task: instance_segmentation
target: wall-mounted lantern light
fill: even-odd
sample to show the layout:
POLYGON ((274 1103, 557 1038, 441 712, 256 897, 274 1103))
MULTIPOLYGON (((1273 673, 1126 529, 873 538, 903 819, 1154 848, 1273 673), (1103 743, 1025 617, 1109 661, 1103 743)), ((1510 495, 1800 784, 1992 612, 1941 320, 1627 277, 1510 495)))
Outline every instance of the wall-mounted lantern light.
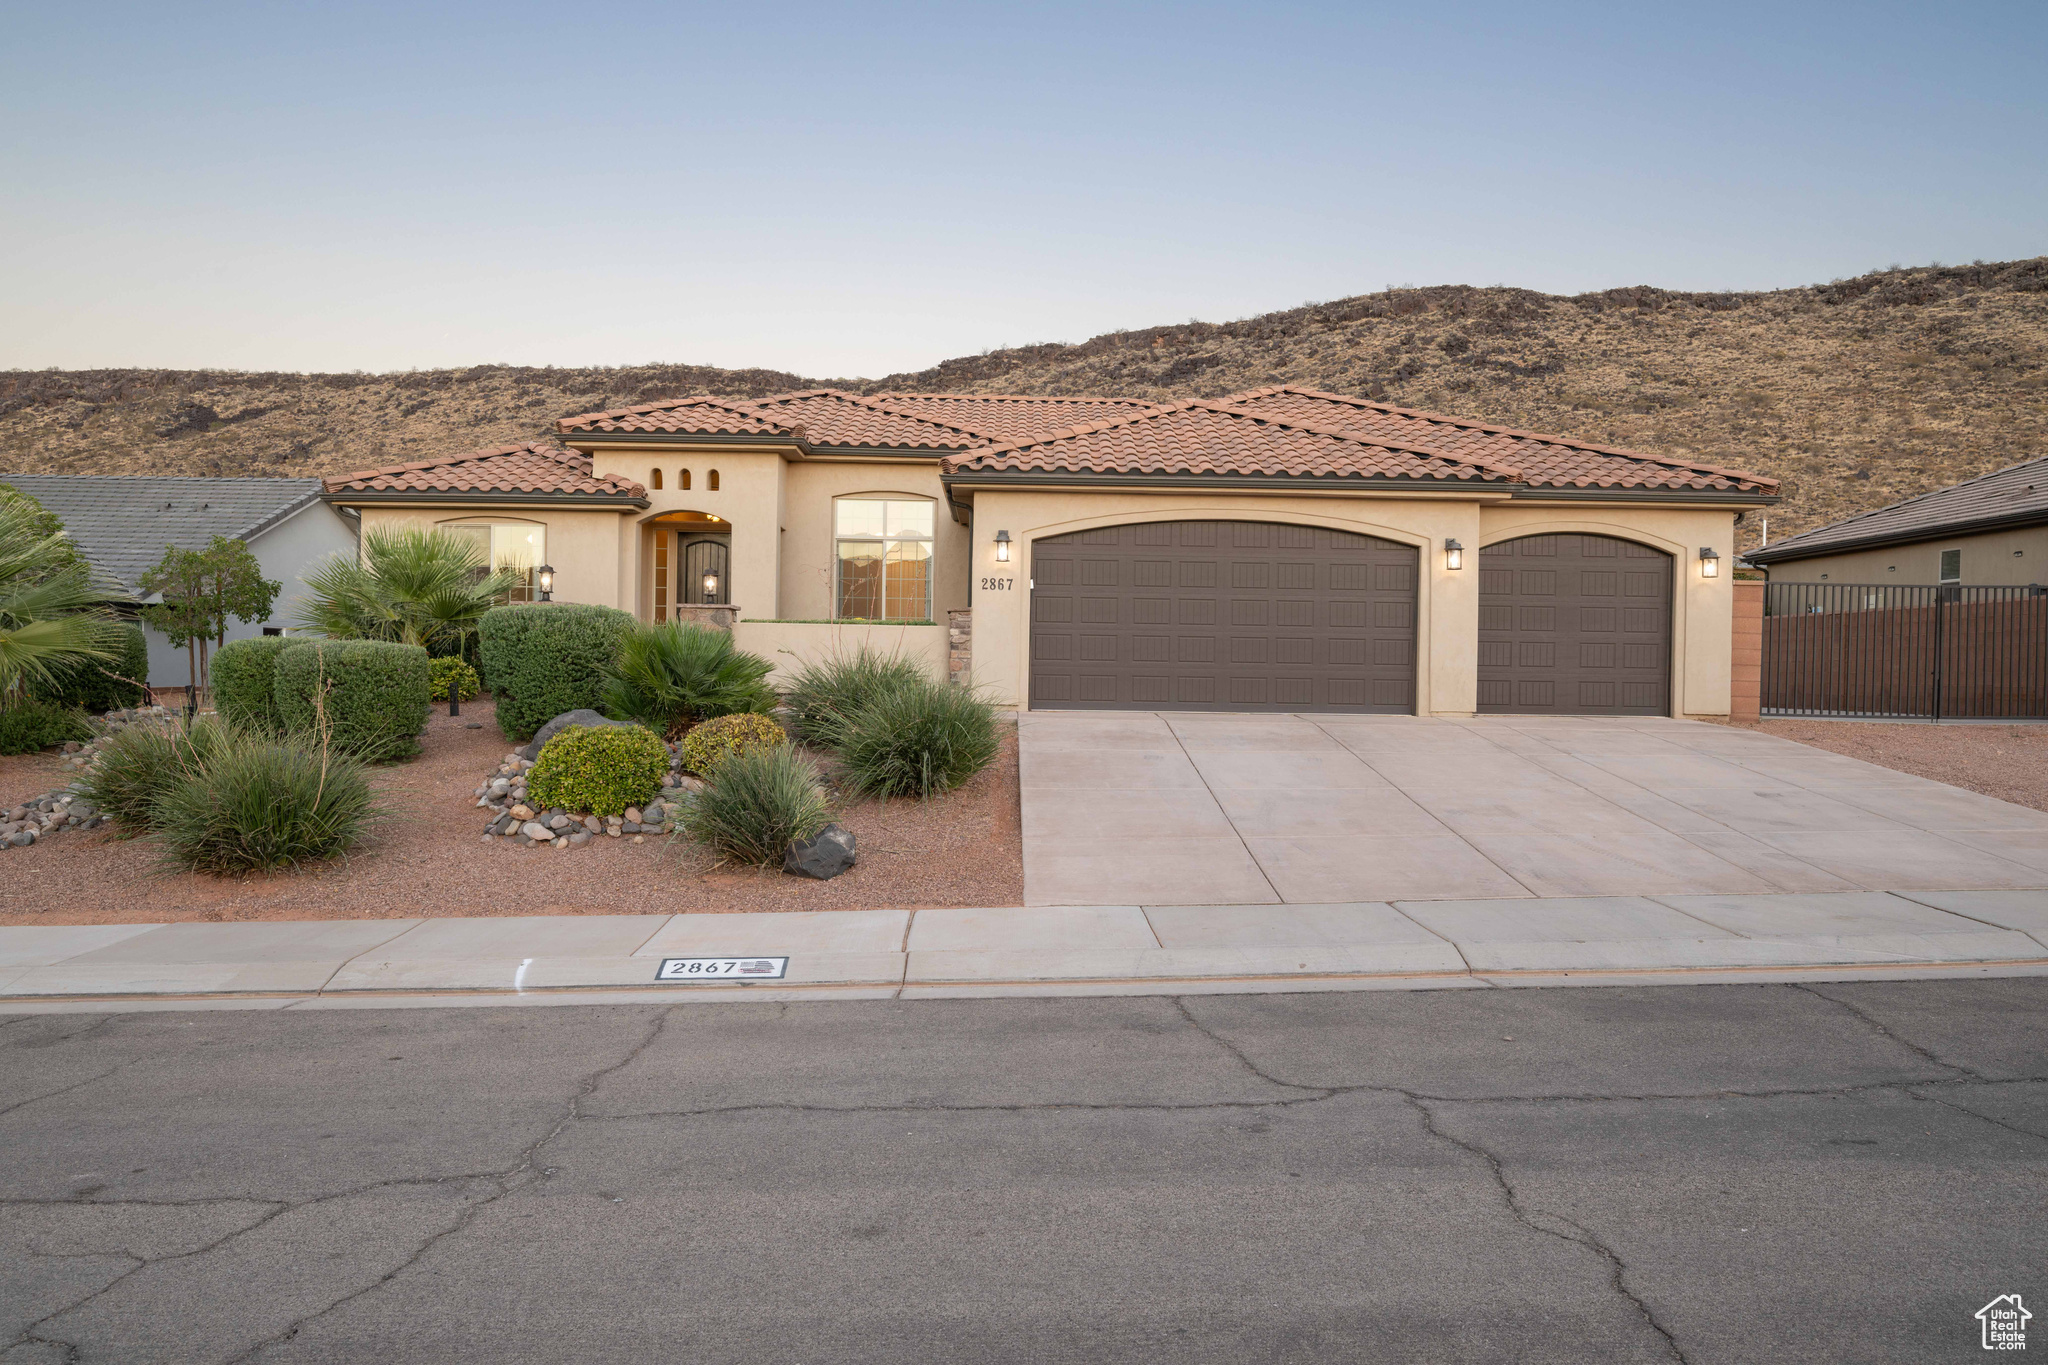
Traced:
POLYGON ((1701 547, 1699 555, 1701 574, 1703 578, 1718 578, 1720 557, 1717 551, 1710 547, 1701 547))
POLYGON ((1463 565, 1463 547, 1457 539, 1447 539, 1444 544, 1445 556, 1445 565, 1448 570, 1461 570, 1463 565))
POLYGON ((703 575, 702 583, 704 595, 708 601, 715 600, 718 592, 719 582, 719 575, 715 572, 708 572, 703 575))
POLYGON ((554 570, 550 565, 542 564, 537 571, 537 578, 540 597, 540 601, 552 601, 552 589, 554 585, 554 570))
POLYGON ((999 530, 995 538, 996 558, 998 562, 1009 563, 1011 540, 1010 533, 1006 530, 999 530))

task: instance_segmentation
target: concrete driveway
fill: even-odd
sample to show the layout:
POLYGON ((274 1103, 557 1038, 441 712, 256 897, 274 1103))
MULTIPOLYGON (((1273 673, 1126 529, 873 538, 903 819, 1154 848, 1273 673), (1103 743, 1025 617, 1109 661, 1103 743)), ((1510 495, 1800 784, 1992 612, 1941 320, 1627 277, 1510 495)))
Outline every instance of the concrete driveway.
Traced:
POLYGON ((2048 887, 2048 814, 1755 732, 1667 718, 1490 717, 1467 720, 1350 716, 1033 712, 1019 717, 1026 904, 1035 905, 1219 905, 2048 887))

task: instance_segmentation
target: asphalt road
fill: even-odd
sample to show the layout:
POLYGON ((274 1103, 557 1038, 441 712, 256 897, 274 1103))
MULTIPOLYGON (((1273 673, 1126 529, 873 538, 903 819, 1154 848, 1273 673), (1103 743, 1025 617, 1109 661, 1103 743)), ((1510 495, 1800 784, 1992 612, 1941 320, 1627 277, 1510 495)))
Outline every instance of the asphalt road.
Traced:
POLYGON ((1935 1361, 1981 1359, 1975 1311, 2011 1291, 2036 1311, 2035 1350, 2048 1340, 2048 980, 1954 983, 1373 993, 1137 999, 47 1015, 0 1023, 0 1343, 0 1361, 264 1362, 1547 1361, 1935 1361))

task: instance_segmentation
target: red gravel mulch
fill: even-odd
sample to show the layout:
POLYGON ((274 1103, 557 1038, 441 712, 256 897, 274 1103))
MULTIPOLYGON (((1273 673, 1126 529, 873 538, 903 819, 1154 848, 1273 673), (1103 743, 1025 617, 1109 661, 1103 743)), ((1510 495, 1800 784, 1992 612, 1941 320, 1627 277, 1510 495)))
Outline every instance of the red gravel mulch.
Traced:
POLYGON ((1737 728, 1751 729, 2048 812, 2048 725, 1963 723, 1923 724, 1766 718, 1758 722, 1734 722, 1737 728))
MULTIPOLYGON (((453 721, 437 706, 417 759, 375 771, 393 816, 345 861, 299 872, 225 879, 166 869, 150 840, 120 840, 106 830, 63 832, 31 847, 0 853, 0 924, 391 918, 395 917, 825 910, 1021 905, 1023 890, 1016 737, 1010 727, 996 763, 962 788, 927 803, 899 800, 851 805, 838 818, 858 839, 857 867, 828 882, 725 866, 683 839, 597 839, 587 846, 559 850, 480 842, 486 813, 475 806, 474 788, 513 746, 497 729, 490 702, 478 700, 453 721)), ((53 755, 0 759, 0 801, 17 802, 67 781, 53 755)))

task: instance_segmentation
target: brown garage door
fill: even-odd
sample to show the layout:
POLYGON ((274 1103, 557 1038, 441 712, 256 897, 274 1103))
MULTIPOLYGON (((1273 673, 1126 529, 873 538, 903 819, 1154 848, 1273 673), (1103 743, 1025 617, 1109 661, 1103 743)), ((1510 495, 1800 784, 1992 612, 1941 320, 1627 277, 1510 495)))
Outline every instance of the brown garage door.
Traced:
POLYGON ((1201 520, 1102 528, 1039 540, 1033 547, 1031 705, 1042 708, 1252 711, 1412 712, 1414 699, 1417 550, 1359 534, 1282 524, 1201 520))
POLYGON ((1479 709, 1484 713, 1663 715, 1670 709, 1672 559, 1647 546, 1608 537, 1567 534, 1525 537, 1486 547, 1481 554, 1479 709))

